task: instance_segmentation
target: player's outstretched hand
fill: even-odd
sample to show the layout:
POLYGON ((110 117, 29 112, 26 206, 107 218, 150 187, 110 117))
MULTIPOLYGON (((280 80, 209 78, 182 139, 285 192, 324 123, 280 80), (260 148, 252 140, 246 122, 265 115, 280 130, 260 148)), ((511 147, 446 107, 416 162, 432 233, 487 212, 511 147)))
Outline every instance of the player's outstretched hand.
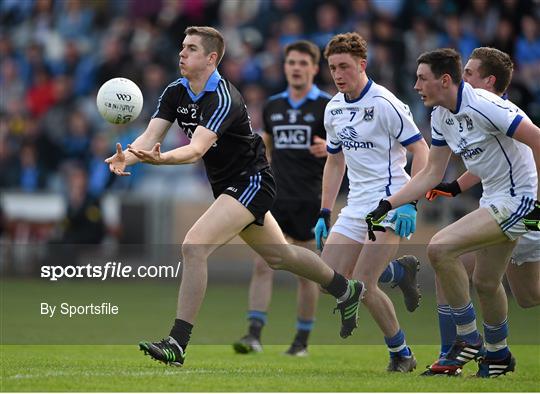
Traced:
POLYGON ((314 136, 313 140, 313 144, 310 146, 309 150, 311 154, 318 158, 320 158, 327 157, 326 140, 318 136, 314 136))
POLYGON ((529 231, 540 231, 540 203, 537 199, 534 204, 534 209, 529 213, 522 219, 525 226, 529 231))
POLYGON ((136 149, 128 145, 128 151, 134 155, 142 162, 156 165, 163 164, 163 158, 160 149, 160 143, 156 143, 152 149, 148 151, 146 150, 142 150, 136 149))
POLYGON ((116 143, 116 151, 114 155, 104 160, 109 166, 109 170, 113 173, 119 176, 128 176, 132 174, 129 172, 125 172, 126 164, 125 156, 120 143, 116 143))
POLYGON ((316 242, 316 247, 321 251, 323 250, 324 244, 328 236, 328 234, 330 227, 331 210, 324 208, 319 212, 319 217, 314 230, 316 242))
POLYGON ((416 219, 417 213, 416 202, 406 204, 397 208, 390 222, 395 222, 395 233, 401 237, 404 238, 415 232, 416 228, 416 219))
POLYGON ((430 201, 432 201, 439 196, 450 197, 454 197, 462 192, 458 182, 455 180, 449 183, 445 182, 439 183, 436 187, 431 190, 427 192, 425 197, 430 201))
POLYGON ((387 200, 381 199, 376 209, 368 213, 365 219, 368 227, 368 239, 375 242, 376 238, 374 231, 379 231, 384 232, 386 231, 385 227, 380 224, 387 214, 392 208, 391 204, 387 200))

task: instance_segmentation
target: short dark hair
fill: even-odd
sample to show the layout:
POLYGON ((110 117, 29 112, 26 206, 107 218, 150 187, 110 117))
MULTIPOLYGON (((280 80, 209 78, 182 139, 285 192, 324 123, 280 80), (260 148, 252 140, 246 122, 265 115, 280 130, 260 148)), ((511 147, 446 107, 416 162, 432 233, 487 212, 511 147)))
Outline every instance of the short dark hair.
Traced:
POLYGON ((335 35, 327 45, 324 52, 325 59, 334 54, 348 53, 354 57, 363 59, 367 59, 367 42, 361 35, 355 32, 346 33, 335 35))
POLYGON ((217 29, 207 26, 190 26, 184 30, 185 35, 197 35, 201 37, 201 43, 207 55, 211 52, 217 52, 217 57, 216 66, 219 64, 223 57, 225 49, 224 39, 222 35, 217 29))
POLYGON ((418 57, 417 61, 417 65, 423 63, 429 65, 433 74, 434 74, 437 79, 446 74, 450 75, 453 83, 459 84, 462 78, 462 66, 460 54, 455 50, 451 48, 444 48, 426 52, 425 52, 418 57))
POLYGON ((284 50, 285 57, 292 51, 297 51, 301 53, 307 54, 311 57, 314 64, 318 65, 320 60, 320 49, 313 43, 309 41, 305 40, 299 40, 294 42, 287 45, 284 50))
POLYGON ((501 94, 506 91, 511 81, 514 67, 510 56, 506 53, 497 49, 489 47, 480 47, 473 50, 470 59, 476 59, 480 61, 479 72, 481 77, 485 78, 491 75, 495 76, 496 80, 494 86, 495 91, 501 94))

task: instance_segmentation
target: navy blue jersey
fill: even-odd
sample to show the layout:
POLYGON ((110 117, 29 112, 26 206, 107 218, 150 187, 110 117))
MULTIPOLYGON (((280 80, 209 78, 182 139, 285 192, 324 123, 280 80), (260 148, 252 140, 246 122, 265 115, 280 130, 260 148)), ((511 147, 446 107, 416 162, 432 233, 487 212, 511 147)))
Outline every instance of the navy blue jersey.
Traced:
POLYGON ((309 151, 315 136, 326 139, 326 134, 324 126, 324 110, 331 96, 314 86, 301 102, 293 102, 286 91, 269 98, 263 110, 263 117, 265 132, 271 134, 273 139, 272 160, 272 168, 276 181, 278 193, 278 200, 301 200, 306 201, 321 200, 322 174, 326 159, 313 156, 309 151))
POLYGON ((191 91, 187 78, 181 78, 168 85, 159 99, 157 109, 151 118, 160 118, 172 122, 176 121, 190 139, 196 127, 200 125, 216 133, 218 137, 216 143, 204 154, 203 159, 209 180, 212 185, 220 183, 239 176, 249 176, 269 166, 265 156, 265 148, 261 137, 252 131, 246 107, 243 98, 236 88, 228 81, 222 78, 217 69, 210 77, 202 91, 197 96, 191 91))

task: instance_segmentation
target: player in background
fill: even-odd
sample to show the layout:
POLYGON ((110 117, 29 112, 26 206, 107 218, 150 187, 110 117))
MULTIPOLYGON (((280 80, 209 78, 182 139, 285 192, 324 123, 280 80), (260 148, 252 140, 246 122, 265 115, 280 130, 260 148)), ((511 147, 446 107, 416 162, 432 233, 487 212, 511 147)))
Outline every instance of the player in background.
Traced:
MULTIPOLYGON (((313 249, 313 232, 320 203, 322 173, 326 156, 326 136, 323 123, 324 109, 331 96, 317 87, 313 82, 319 68, 320 50, 315 44, 305 40, 300 40, 285 46, 284 72, 288 85, 285 91, 269 98, 263 110, 264 129, 262 136, 265 143, 267 156, 271 164, 278 191, 276 201, 271 211, 289 243, 307 248, 313 249)), ((266 322, 272 292, 273 272, 258 255, 255 262, 249 290, 248 333, 233 345, 236 352, 241 353, 258 352, 262 351, 261 332, 266 322)), ((298 277, 297 304, 297 333, 286 354, 300 356, 307 355, 308 336, 313 328, 319 290, 317 284, 302 277, 298 277)))
MULTIPOLYGON (((518 239, 517 244, 512 253, 511 259, 506 271, 506 276, 513 294, 518 304, 525 308, 533 307, 540 304, 540 232, 527 232, 518 239)), ((507 98, 505 93, 512 78, 513 66, 510 56, 496 48, 481 47, 474 50, 464 68, 463 80, 469 83, 473 88, 484 89, 505 99, 506 105, 514 107, 522 116, 526 116, 521 110, 513 105, 507 98)), ((439 327, 441 338, 441 344, 440 357, 447 353, 456 337, 456 328, 450 312, 450 308, 437 282, 437 304, 439 327)), ((443 182, 427 193, 426 197, 431 201, 438 196, 454 197, 480 182, 480 178, 467 171, 457 179, 450 183, 443 182)), ((475 259, 474 253, 468 253, 460 257, 469 275, 474 271, 475 259)), ((441 366, 436 362, 422 374, 426 376, 450 372, 445 366, 441 366)))
POLYGON ((217 67, 224 54, 224 39, 217 29, 205 27, 187 27, 179 56, 179 66, 182 77, 168 85, 159 99, 157 108, 144 133, 129 146, 126 153, 118 143, 116 153, 106 160, 112 173, 122 176, 130 175, 124 168, 140 161, 155 165, 173 165, 193 163, 203 159, 216 200, 189 230, 182 244, 183 267, 175 321, 168 337, 158 342, 140 342, 139 348, 156 360, 175 366, 183 365, 187 347, 196 318, 204 298, 207 284, 207 258, 212 252, 238 235, 274 269, 284 269, 317 282, 338 300, 338 309, 355 312, 353 317, 342 313, 342 327, 355 326, 359 301, 365 289, 360 281, 349 281, 329 267, 312 251, 287 243, 277 223, 269 211, 275 199, 275 183, 265 155, 264 144, 260 136, 252 132, 244 100, 236 88, 220 76, 217 67), (190 144, 162 153, 159 144, 175 119, 190 139, 190 144))
MULTIPOLYGON (((284 49, 284 72, 288 85, 287 90, 269 98, 263 110, 264 131, 262 135, 277 184, 277 199, 271 211, 289 243, 313 249, 314 229, 321 202, 322 175, 327 155, 324 124, 324 110, 331 96, 319 90, 313 81, 319 70, 320 49, 309 41, 301 40, 288 45, 284 49)), ((265 325, 272 292, 273 271, 257 256, 249 289, 248 334, 233 344, 236 353, 262 352, 261 333, 265 325)), ((300 356, 307 356, 307 343, 314 324, 319 290, 315 283, 298 276, 297 311, 297 331, 294 339, 286 354, 300 356)), ((414 311, 419 301, 416 280, 417 267, 411 259, 403 258, 392 261, 380 279, 393 283, 403 290, 408 308, 414 311)))
MULTIPOLYGON (((392 302, 378 286, 378 280, 397 251, 402 237, 407 237, 415 231, 416 221, 416 202, 413 198, 406 205, 391 213, 391 219, 382 224, 395 230, 386 233, 375 242, 367 238, 366 214, 381 198, 390 196, 411 179, 405 170, 407 150, 413 155, 412 174, 417 173, 427 161, 428 147, 414 122, 408 107, 386 89, 368 78, 365 71, 367 63, 367 43, 358 33, 348 33, 335 35, 325 49, 331 75, 339 91, 326 106, 324 123, 327 133, 327 149, 329 153, 324 170, 321 209, 320 216, 316 226, 316 236, 322 244, 328 232, 330 215, 346 168, 350 188, 346 207, 342 209, 326 240, 322 254, 322 259, 343 275, 361 279, 365 283, 367 291, 363 302, 383 333, 390 355, 390 360, 387 370, 393 372, 411 372, 416 366, 416 361, 405 339, 405 335, 398 322, 392 302)), ((419 261, 412 256, 408 256, 415 271, 419 261)), ((342 332, 344 338, 351 332, 342 332)))
POLYGON ((464 364, 472 360, 479 360, 478 377, 495 377, 515 370, 515 360, 507 345, 508 328, 507 301, 502 279, 517 238, 532 229, 540 230, 540 204, 536 201, 538 190, 537 174, 540 167, 540 129, 499 96, 482 89, 473 89, 471 85, 461 80, 462 68, 460 55, 454 49, 444 48, 425 53, 418 58, 417 79, 415 87, 425 105, 435 107, 431 115, 432 143, 428 162, 425 168, 397 193, 380 202, 376 209, 369 213, 366 219, 370 231, 381 229, 379 224, 389 211, 425 194, 442 181, 451 152, 460 155, 468 171, 480 177, 483 187, 483 194, 479 208, 436 233, 430 241, 427 252, 447 301, 456 326, 457 337, 449 350, 437 363, 448 368, 448 375, 459 374, 464 364), (477 292, 484 322, 485 344, 477 329, 475 310, 470 298, 468 276, 459 256, 472 251, 476 251, 476 264, 472 282, 477 292))

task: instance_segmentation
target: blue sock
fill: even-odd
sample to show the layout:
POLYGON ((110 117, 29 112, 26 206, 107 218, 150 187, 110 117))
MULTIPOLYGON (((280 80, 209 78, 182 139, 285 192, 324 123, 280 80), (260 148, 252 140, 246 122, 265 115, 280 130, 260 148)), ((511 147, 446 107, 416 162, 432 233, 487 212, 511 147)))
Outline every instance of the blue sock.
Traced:
POLYGON ((509 349, 506 342, 506 338, 508 337, 508 321, 506 317, 503 322, 497 325, 489 325, 485 323, 483 325, 487 351, 486 355, 486 359, 497 360, 505 359, 509 353, 509 349))
POLYGON ((456 329, 457 337, 469 343, 477 343, 479 339, 479 334, 476 325, 476 317, 474 308, 471 301, 463 307, 455 308, 450 307, 451 313, 454 321, 456 325, 456 329))
POLYGON ((296 326, 297 330, 310 331, 313 329, 314 324, 314 320, 305 320, 298 318, 297 320, 297 324, 296 326))
POLYGON ((378 281, 381 283, 392 283, 397 284, 403 278, 404 274, 404 267, 395 260, 393 260, 386 268, 384 272, 381 275, 378 281))
POLYGON ((452 344, 456 338, 456 324, 452 318, 451 311, 449 305, 437 305, 439 327, 441 342, 441 349, 440 347, 441 356, 447 353, 452 345, 452 344))
POLYGON ((258 320, 263 324, 261 325, 265 325, 267 320, 267 313, 263 311, 251 310, 249 310, 247 315, 247 319, 250 320, 258 320))
POLYGON ((396 335, 390 338, 384 337, 385 342, 389 350, 390 356, 393 357, 399 356, 406 357, 411 356, 411 350, 407 347, 405 339, 405 334, 400 328, 396 335))
POLYGON ((306 320, 298 318, 297 321, 297 332, 295 337, 294 342, 298 342, 307 345, 308 338, 313 328, 314 324, 314 320, 306 320))

